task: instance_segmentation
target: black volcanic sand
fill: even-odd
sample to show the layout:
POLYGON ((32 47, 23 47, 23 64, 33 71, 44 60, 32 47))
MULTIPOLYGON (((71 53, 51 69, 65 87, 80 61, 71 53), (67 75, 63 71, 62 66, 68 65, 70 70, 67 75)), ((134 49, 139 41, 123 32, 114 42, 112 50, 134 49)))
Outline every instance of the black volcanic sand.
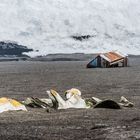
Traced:
POLYGON ((62 96, 64 91, 70 88, 77 88, 81 90, 83 98, 90 97, 94 96, 103 99, 112 99, 119 102, 120 97, 123 96, 127 97, 131 101, 135 103, 135 107, 131 108, 127 108, 119 110, 107 109, 78 109, 56 110, 51 109, 48 113, 45 109, 36 109, 28 108, 28 112, 20 111, 0 113, 0 140, 5 139, 27 139, 31 140, 36 139, 52 140, 57 139, 73 139, 77 140, 100 139, 122 139, 131 140, 140 139, 140 57, 131 57, 129 63, 130 61, 130 67, 123 68, 91 69, 86 69, 87 61, 78 61, 64 62, 60 61, 50 62, 33 62, 29 61, 21 62, 23 61, 15 62, 0 62, 0 96, 5 97, 14 98, 19 100, 23 100, 31 96, 35 97, 44 98, 48 97, 45 91, 50 89, 54 89, 58 91, 62 96))

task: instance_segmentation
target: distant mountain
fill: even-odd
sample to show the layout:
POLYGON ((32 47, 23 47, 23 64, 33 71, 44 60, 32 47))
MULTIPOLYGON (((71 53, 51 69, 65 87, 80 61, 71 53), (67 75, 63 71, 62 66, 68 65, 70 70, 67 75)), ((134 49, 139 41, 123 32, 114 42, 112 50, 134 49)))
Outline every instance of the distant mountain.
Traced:
POLYGON ((32 49, 28 49, 26 46, 20 45, 15 42, 7 42, 1 41, 0 44, 0 54, 1 56, 10 55, 14 55, 19 57, 24 55, 22 54, 25 52, 29 52, 34 50, 32 49))

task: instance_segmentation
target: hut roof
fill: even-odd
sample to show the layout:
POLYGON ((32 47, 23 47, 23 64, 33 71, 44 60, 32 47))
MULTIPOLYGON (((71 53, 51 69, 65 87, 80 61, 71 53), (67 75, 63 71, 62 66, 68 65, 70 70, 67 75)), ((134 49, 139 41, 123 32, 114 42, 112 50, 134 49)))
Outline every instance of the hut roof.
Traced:
POLYGON ((128 56, 126 55, 116 51, 113 51, 111 52, 100 54, 100 58, 101 57, 108 61, 108 62, 112 62, 120 60, 128 56))

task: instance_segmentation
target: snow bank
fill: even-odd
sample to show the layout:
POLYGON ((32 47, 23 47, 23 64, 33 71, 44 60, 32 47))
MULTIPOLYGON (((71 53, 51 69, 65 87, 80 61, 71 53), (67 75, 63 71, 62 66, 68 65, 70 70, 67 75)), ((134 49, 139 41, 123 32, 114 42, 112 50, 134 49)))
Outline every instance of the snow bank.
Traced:
POLYGON ((40 51, 28 53, 30 56, 43 55, 50 53, 72 53, 76 52, 89 53, 103 52, 112 50, 116 50, 127 53, 134 54, 140 54, 140 0, 30 0, 32 1, 26 0, 0 0, 0 36, 1 40, 10 40, 15 41, 34 49, 40 51), (73 35, 91 35, 94 36, 84 41, 77 41, 70 37, 73 35))

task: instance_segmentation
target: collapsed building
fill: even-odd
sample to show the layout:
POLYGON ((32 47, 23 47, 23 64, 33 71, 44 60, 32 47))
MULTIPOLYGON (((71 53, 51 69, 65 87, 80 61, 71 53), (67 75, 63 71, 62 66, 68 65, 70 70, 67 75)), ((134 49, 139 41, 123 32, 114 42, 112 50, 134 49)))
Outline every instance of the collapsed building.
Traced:
POLYGON ((111 52, 103 53, 99 54, 92 60, 87 64, 87 68, 103 68, 118 67, 127 67, 128 65, 128 55, 123 54, 117 51, 113 51, 111 52))

